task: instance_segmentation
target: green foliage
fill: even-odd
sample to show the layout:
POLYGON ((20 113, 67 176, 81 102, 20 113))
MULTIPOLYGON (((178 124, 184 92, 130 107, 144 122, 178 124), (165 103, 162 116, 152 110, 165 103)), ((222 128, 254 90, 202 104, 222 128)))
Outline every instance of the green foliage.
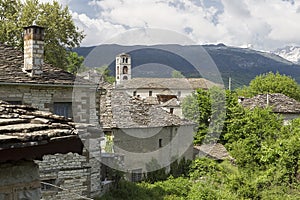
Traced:
POLYGON ((190 166, 192 161, 191 160, 187 160, 183 157, 182 159, 174 161, 175 162, 171 163, 170 170, 170 175, 176 178, 179 177, 187 177, 189 176, 189 172, 190 166))
POLYGON ((110 75, 111 72, 110 71, 108 67, 109 66, 104 66, 96 68, 96 71, 100 73, 103 77, 104 81, 105 81, 112 84, 113 83, 115 82, 115 77, 110 75))
POLYGON ((171 76, 172 74, 172 78, 184 78, 184 76, 180 71, 174 70, 173 69, 171 76))
POLYGON ((188 96, 183 100, 182 105, 182 111, 184 116, 188 119, 193 121, 197 123, 198 127, 197 126, 197 131, 194 136, 194 143, 197 144, 201 144, 202 141, 205 137, 208 131, 209 122, 211 114, 211 101, 209 92, 202 89, 197 89, 192 95, 188 96))
POLYGON ((280 129, 283 122, 278 115, 274 114, 269 108, 265 109, 256 108, 252 110, 245 110, 244 116, 243 114, 231 120, 227 127, 227 131, 225 138, 228 142, 226 146, 231 150, 232 156, 236 159, 237 165, 250 168, 259 167, 263 168, 267 164, 273 162, 275 158, 269 157, 265 155, 269 151, 268 147, 276 141, 276 139, 280 133, 280 129))
POLYGON ((238 90, 239 95, 245 96, 249 96, 251 97, 259 94, 274 93, 281 93, 286 95, 299 101, 300 101, 300 88, 296 81, 292 78, 288 76, 279 74, 278 72, 275 74, 271 72, 270 73, 264 74, 258 76, 250 82, 249 86, 238 90))
POLYGON ((217 172, 219 170, 217 162, 211 159, 205 158, 198 158, 193 161, 191 166, 190 169, 190 175, 191 179, 197 179, 209 176, 211 176, 217 172))
POLYGON ((278 158, 277 159, 276 166, 278 179, 280 184, 284 183, 289 185, 290 184, 300 184, 300 118, 294 120, 288 125, 283 127, 280 135, 273 147, 272 146, 274 157, 278 158))
POLYGON ((147 171, 146 181, 152 183, 159 181, 166 180, 168 176, 166 172, 166 168, 160 166, 160 165, 156 159, 152 158, 152 160, 148 163, 146 165, 146 169, 148 172, 147 171))
POLYGON ((74 24, 71 14, 68 7, 62 7, 56 0, 51 3, 41 3, 37 0, 26 0, 24 3, 18 0, 0 0, 0 42, 22 49, 23 45, 23 40, 22 35, 24 27, 31 25, 35 22, 36 24, 45 28, 45 61, 59 68, 66 69, 67 65, 68 50, 78 46, 84 37, 83 32, 80 32, 74 24))
POLYGON ((194 136, 194 144, 201 144, 205 138, 205 142, 215 141, 219 139, 223 140, 223 133, 226 128, 226 122, 229 118, 234 106, 235 107, 238 106, 237 99, 233 94, 228 91, 224 91, 222 88, 214 87, 208 90, 198 89, 192 95, 188 96, 184 99, 182 103, 182 107, 183 115, 188 119, 196 122, 198 126, 197 131, 194 136))
POLYGON ((67 71, 71 73, 76 74, 87 70, 87 67, 83 66, 84 57, 82 56, 77 56, 79 55, 75 52, 68 52, 67 63, 67 71))

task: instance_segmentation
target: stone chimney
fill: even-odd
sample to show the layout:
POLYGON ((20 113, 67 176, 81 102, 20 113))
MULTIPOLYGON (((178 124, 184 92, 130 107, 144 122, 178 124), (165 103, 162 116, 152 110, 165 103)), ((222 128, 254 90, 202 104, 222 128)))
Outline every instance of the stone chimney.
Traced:
POLYGON ((31 76, 40 75, 43 73, 44 53, 44 28, 36 25, 31 25, 33 26, 24 27, 24 64, 23 71, 27 73, 31 76))

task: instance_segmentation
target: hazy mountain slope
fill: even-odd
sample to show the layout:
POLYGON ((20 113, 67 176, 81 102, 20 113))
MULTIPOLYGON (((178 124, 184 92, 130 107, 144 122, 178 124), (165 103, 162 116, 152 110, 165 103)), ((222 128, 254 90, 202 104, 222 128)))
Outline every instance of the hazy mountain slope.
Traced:
POLYGON ((115 71, 115 64, 114 60, 116 55, 123 52, 131 53, 134 76, 138 77, 169 77, 173 69, 181 71, 187 77, 198 77, 202 75, 210 78, 210 80, 214 80, 214 76, 217 76, 212 69, 212 61, 215 63, 222 76, 225 85, 228 85, 228 76, 232 78, 233 87, 236 87, 248 84, 256 75, 271 71, 293 76, 300 84, 300 66, 290 62, 274 54, 256 51, 249 49, 230 47, 221 44, 219 45, 206 45, 202 46, 198 45, 191 46, 171 45, 137 46, 103 45, 96 47, 81 47, 74 50, 87 58, 85 64, 90 67, 98 67, 104 65, 108 65, 113 75, 115 71))

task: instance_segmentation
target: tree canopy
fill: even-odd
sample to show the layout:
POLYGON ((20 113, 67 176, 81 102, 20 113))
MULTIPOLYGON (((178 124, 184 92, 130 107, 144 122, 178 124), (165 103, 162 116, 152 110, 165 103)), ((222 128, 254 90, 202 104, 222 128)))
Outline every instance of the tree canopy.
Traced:
POLYGON ((0 42, 22 49, 23 47, 23 39, 22 35, 23 31, 23 27, 29 26, 35 24, 45 28, 45 61, 63 69, 67 69, 68 58, 70 49, 78 46, 84 37, 83 32, 78 29, 75 25, 68 7, 62 7, 56 0, 51 3, 41 3, 37 0, 26 0, 24 3, 19 0, 0 0, 0 42))
POLYGON ((251 97, 259 94, 274 93, 281 93, 286 95, 299 101, 300 101, 300 87, 294 79, 288 76, 279 74, 278 72, 275 74, 271 72, 264 74, 255 77, 250 83, 248 87, 245 87, 236 91, 241 95, 245 96, 249 96, 251 97))
POLYGON ((172 78, 184 78, 184 76, 181 72, 177 70, 173 70, 171 76, 172 74, 172 78))

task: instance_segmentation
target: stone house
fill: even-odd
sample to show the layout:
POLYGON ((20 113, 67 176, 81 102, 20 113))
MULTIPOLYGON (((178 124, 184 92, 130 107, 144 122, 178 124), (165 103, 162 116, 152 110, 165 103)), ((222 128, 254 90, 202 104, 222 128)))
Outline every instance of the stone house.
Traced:
MULTIPOLYGON (((0 102, 0 190, 0 199, 8 199, 12 200, 27 199, 37 200, 41 199, 41 183, 39 175, 39 167, 33 160, 42 159, 44 155, 60 153, 62 154, 71 153, 78 155, 82 154, 83 145, 72 122, 63 117, 46 112, 43 112, 31 107, 24 105, 14 105, 1 101, 0 102)), ((76 178, 81 187, 87 191, 87 185, 83 184, 88 180, 88 172, 86 168, 77 169, 77 173, 73 170, 63 172, 63 176, 73 179, 76 178), (80 175, 79 177, 79 171, 81 171, 80 175)), ((72 193, 56 190, 56 192, 64 196, 64 200, 67 196, 72 199, 78 197, 72 193)), ((63 184, 62 182, 60 187, 71 188, 66 180, 63 184)), ((48 185, 43 185, 42 187, 48 187, 48 185)))
MULTIPOLYGON (((106 136, 113 138, 113 144, 110 151, 118 155, 124 155, 124 165, 122 170, 127 172, 127 179, 131 181, 139 181, 144 173, 150 170, 156 170, 160 167, 168 167, 172 162, 181 157, 188 159, 193 159, 193 139, 194 123, 181 118, 164 110, 158 105, 152 105, 145 103, 144 99, 134 96, 129 96, 125 91, 121 91, 106 83, 100 85, 106 92, 100 98, 100 123, 106 136), (148 169, 147 166, 152 160, 157 160, 158 168, 148 169)), ((104 153, 106 150, 107 141, 103 141, 101 146, 104 153)))
POLYGON ((239 98, 239 102, 245 107, 252 109, 255 107, 265 108, 267 107, 271 107, 273 112, 277 113, 282 115, 284 119, 284 124, 288 124, 289 121, 296 118, 300 117, 300 102, 296 101, 296 100, 286 96, 286 95, 278 93, 273 93, 275 94, 260 94, 255 96, 251 98, 245 98, 241 97, 239 98))
POLYGON ((222 144, 218 143, 212 143, 210 144, 203 144, 199 146, 194 146, 194 156, 197 157, 207 157, 215 160, 221 162, 225 160, 227 160, 234 161, 234 160, 230 155, 227 150, 222 144))
MULTIPOLYGON (((45 64, 43 58, 44 40, 44 28, 35 25, 24 28, 24 53, 14 48, 0 43, 0 99, 13 104, 18 104, 29 105, 44 111, 51 112, 68 118, 72 118, 76 123, 92 124, 97 125, 99 122, 97 114, 97 85, 92 82, 83 79, 46 63, 45 64)), ((79 135, 84 144, 83 155, 76 155, 74 154, 45 156, 43 161, 39 162, 40 170, 40 174, 43 180, 55 183, 60 183, 64 180, 69 179, 62 177, 63 173, 71 169, 80 171, 83 163, 90 173, 88 183, 88 190, 83 190, 79 192, 87 196, 95 196, 101 194, 102 189, 101 180, 100 165, 101 155, 100 142, 104 134, 98 129, 87 126, 81 130, 79 135)), ((60 199, 54 196, 53 199, 60 199)))

